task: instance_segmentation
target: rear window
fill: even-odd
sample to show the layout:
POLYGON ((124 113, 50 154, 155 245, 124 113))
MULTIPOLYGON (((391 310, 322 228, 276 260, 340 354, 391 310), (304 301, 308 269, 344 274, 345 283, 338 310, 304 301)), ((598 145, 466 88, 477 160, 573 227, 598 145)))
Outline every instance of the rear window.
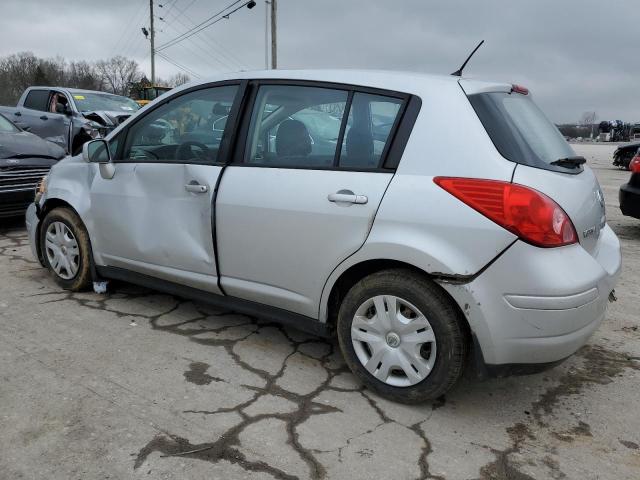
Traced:
MULTIPOLYGON (((468 98, 494 144, 502 156, 513 162, 539 168, 564 172, 569 169, 550 163, 563 158, 572 157, 576 155, 554 124, 550 122, 529 96, 517 93, 497 92, 470 95, 468 98)), ((576 173, 576 169, 572 169, 570 173, 576 173)))
POLYGON ((42 111, 46 111, 49 95, 49 90, 31 90, 27 95, 24 102, 24 107, 27 108, 42 111))

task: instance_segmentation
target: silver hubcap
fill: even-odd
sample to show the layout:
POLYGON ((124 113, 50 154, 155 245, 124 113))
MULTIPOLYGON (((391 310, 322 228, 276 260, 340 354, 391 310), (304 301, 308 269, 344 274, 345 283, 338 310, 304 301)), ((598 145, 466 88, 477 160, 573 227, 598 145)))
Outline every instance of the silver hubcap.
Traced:
POLYGON ((436 339, 430 324, 425 316, 412 304, 398 297, 387 295, 382 295, 368 299, 357 310, 351 326, 351 338, 358 359, 369 373, 379 380, 389 385, 403 387, 414 385, 425 379, 432 371, 436 357, 436 339))
POLYGON ((77 274, 79 266, 79 247, 74 235, 68 227, 62 222, 52 222, 47 229, 45 239, 45 248, 48 261, 51 267, 60 278, 67 280, 71 279, 77 274))

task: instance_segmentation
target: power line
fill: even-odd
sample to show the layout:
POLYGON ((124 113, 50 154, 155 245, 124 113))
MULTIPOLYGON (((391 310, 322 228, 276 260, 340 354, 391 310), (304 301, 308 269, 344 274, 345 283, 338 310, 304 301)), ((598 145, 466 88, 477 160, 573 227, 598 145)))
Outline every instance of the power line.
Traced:
POLYGON ((178 43, 192 36, 222 20, 227 18, 231 15, 245 6, 249 6, 249 8, 253 8, 255 5, 255 1, 251 0, 246 2, 232 10, 226 11, 234 6, 243 1, 244 0, 237 0, 219 12, 197 25, 193 28, 163 45, 160 46, 159 49, 165 49, 178 43), (216 17, 220 17, 214 20, 212 20, 216 17))
POLYGON ((114 45, 111 56, 116 53, 120 50, 126 48, 128 52, 131 48, 131 41, 136 37, 132 37, 134 36, 138 30, 133 27, 143 19, 145 15, 145 4, 146 3, 142 2, 139 9, 136 12, 136 13, 129 18, 129 22, 116 43, 114 45))
MULTIPOLYGON (((207 42, 207 39, 200 37, 196 37, 189 39, 195 47, 199 48, 205 53, 207 62, 213 59, 221 65, 227 70, 242 69, 246 68, 241 62, 228 55, 217 46, 211 43, 207 42), (220 58, 213 56, 211 50, 213 50, 217 53, 220 58), (228 62, 236 65, 232 67, 228 62), (202 43, 196 43, 196 41, 200 41, 202 43)), ((182 25, 188 28, 188 26, 181 19, 176 17, 172 20, 175 20, 182 25)), ((189 19, 189 17, 185 15, 185 18, 189 19)), ((171 26, 169 23, 167 26, 171 26)))
POLYGON ((162 52, 156 52, 156 54, 162 58, 175 66, 186 73, 193 76, 197 78, 202 78, 200 77, 201 76, 191 69, 183 65, 172 59, 162 52))
POLYGON ((210 63, 211 59, 215 60, 217 62, 221 65, 226 69, 231 69, 229 65, 225 64, 217 58, 211 55, 209 51, 201 45, 194 42, 193 43, 193 39, 190 39, 191 45, 192 46, 199 49, 198 51, 189 48, 189 44, 183 44, 183 47, 196 56, 206 64, 210 63))

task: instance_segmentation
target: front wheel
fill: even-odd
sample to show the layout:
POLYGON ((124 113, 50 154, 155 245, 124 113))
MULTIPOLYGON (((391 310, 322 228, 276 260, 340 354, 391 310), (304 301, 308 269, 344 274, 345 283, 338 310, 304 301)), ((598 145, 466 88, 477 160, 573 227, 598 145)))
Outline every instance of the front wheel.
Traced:
POLYGON ((55 208, 48 213, 44 219, 40 229, 40 246, 45 265, 54 276, 55 280, 62 288, 73 291, 85 290, 91 284, 90 251, 89 237, 82 222, 75 212, 67 208, 55 208))
POLYGON ((347 364, 356 376, 370 389, 387 398, 404 403, 416 403, 434 399, 442 395, 454 385, 463 372, 469 345, 468 335, 455 305, 438 286, 425 277, 408 270, 399 269, 382 271, 366 277, 351 288, 340 306, 337 328, 339 343, 347 364))

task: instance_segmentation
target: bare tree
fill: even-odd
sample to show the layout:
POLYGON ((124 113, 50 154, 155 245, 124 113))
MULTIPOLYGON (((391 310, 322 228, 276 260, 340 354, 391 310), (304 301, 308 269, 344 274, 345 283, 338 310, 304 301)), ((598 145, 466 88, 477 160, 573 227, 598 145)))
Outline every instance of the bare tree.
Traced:
POLYGON ((75 62, 73 61, 68 64, 66 71, 64 85, 71 87, 93 90, 103 90, 104 82, 101 76, 98 72, 96 66, 85 61, 81 61, 75 62))
POLYGON ((121 56, 117 56, 107 60, 101 60, 96 63, 97 70, 104 82, 104 88, 113 93, 120 95, 128 95, 129 89, 131 84, 140 80, 142 76, 137 63, 133 60, 121 56))
POLYGON ((68 62, 62 57, 44 59, 36 57, 32 52, 21 52, 0 58, 0 104, 14 105, 20 96, 26 88, 34 85, 47 86, 59 86, 97 90, 104 90, 123 95, 128 95, 131 82, 137 82, 143 77, 135 60, 118 57, 93 63, 85 61, 72 61, 68 62))
POLYGON ((168 79, 167 84, 167 86, 174 87, 176 87, 182 85, 191 81, 191 79, 189 75, 185 73, 179 72, 174 75, 168 79))

